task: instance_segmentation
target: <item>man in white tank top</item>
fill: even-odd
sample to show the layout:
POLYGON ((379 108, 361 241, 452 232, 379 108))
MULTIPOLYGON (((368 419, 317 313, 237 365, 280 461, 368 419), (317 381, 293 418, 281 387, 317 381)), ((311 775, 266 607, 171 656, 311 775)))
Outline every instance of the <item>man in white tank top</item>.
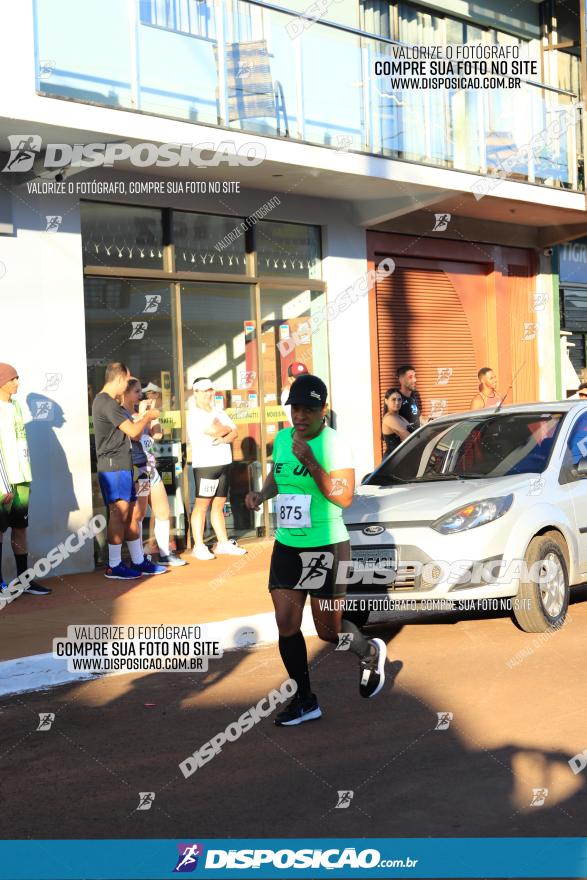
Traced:
POLYGON ((495 408, 501 401, 501 397, 496 390, 497 386, 497 377, 493 370, 489 367, 484 367, 479 370, 478 375, 480 386, 480 390, 474 397, 471 403, 471 409, 476 410, 486 408, 495 408))

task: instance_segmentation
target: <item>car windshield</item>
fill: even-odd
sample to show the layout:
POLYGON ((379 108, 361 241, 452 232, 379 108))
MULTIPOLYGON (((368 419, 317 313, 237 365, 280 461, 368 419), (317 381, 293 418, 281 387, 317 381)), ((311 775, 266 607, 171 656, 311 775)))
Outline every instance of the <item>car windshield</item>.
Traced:
POLYGON ((515 474, 542 473, 547 465, 564 413, 535 411, 530 413, 495 413, 463 418, 449 422, 431 421, 387 458, 378 469, 365 480, 365 484, 390 485, 397 483, 439 481, 463 478, 491 478, 515 474))

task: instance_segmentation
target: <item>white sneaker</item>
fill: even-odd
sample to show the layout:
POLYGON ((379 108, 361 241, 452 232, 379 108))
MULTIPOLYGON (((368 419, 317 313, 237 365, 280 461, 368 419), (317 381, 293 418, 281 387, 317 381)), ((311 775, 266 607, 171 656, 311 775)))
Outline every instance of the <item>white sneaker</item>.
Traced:
POLYGON ((192 551, 192 556, 201 561, 206 561, 215 559, 215 555, 211 552, 205 544, 195 545, 192 551))
POLYGON ((245 554, 249 551, 229 541, 224 543, 219 543, 216 545, 215 552, 218 555, 231 555, 240 556, 245 554))

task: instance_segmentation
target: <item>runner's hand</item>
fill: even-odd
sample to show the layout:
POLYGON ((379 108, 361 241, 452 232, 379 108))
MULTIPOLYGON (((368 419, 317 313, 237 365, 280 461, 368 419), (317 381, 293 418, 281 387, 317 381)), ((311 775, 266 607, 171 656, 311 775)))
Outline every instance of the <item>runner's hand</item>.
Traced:
POLYGON ((245 498, 245 505, 248 510, 259 510, 263 502, 262 495, 258 492, 253 491, 248 493, 245 498))
POLYGON ((294 435, 292 445, 292 450, 294 454, 302 464, 309 468, 317 463, 313 452, 308 443, 295 432, 294 435))
POLYGON ((160 413, 158 409, 152 408, 147 411, 146 414, 151 422, 155 422, 159 419, 160 413))
POLYGON ((14 493, 10 492, 11 493, 7 493, 2 499, 2 503, 1 501, 2 506, 6 506, 12 503, 12 502, 14 498, 14 493))

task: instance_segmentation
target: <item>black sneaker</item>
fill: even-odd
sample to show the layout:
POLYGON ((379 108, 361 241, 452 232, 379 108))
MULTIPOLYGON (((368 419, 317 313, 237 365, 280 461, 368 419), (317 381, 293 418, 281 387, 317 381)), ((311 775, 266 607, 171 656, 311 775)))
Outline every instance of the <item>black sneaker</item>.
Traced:
POLYGON ((31 595, 38 596, 46 596, 52 593, 52 590, 41 585, 34 581, 31 581, 30 585, 24 592, 31 595))
POLYGON ((383 687, 385 680, 385 673, 384 669, 387 656, 387 651, 385 643, 381 639, 375 638, 369 642, 377 649, 374 654, 370 653, 360 661, 360 695, 365 698, 370 698, 376 695, 383 687))
POLYGON ((321 711, 316 696, 312 694, 304 700, 296 693, 282 711, 278 713, 274 720, 274 724, 278 726, 291 726, 298 725, 304 722, 317 719, 321 717, 321 711))

